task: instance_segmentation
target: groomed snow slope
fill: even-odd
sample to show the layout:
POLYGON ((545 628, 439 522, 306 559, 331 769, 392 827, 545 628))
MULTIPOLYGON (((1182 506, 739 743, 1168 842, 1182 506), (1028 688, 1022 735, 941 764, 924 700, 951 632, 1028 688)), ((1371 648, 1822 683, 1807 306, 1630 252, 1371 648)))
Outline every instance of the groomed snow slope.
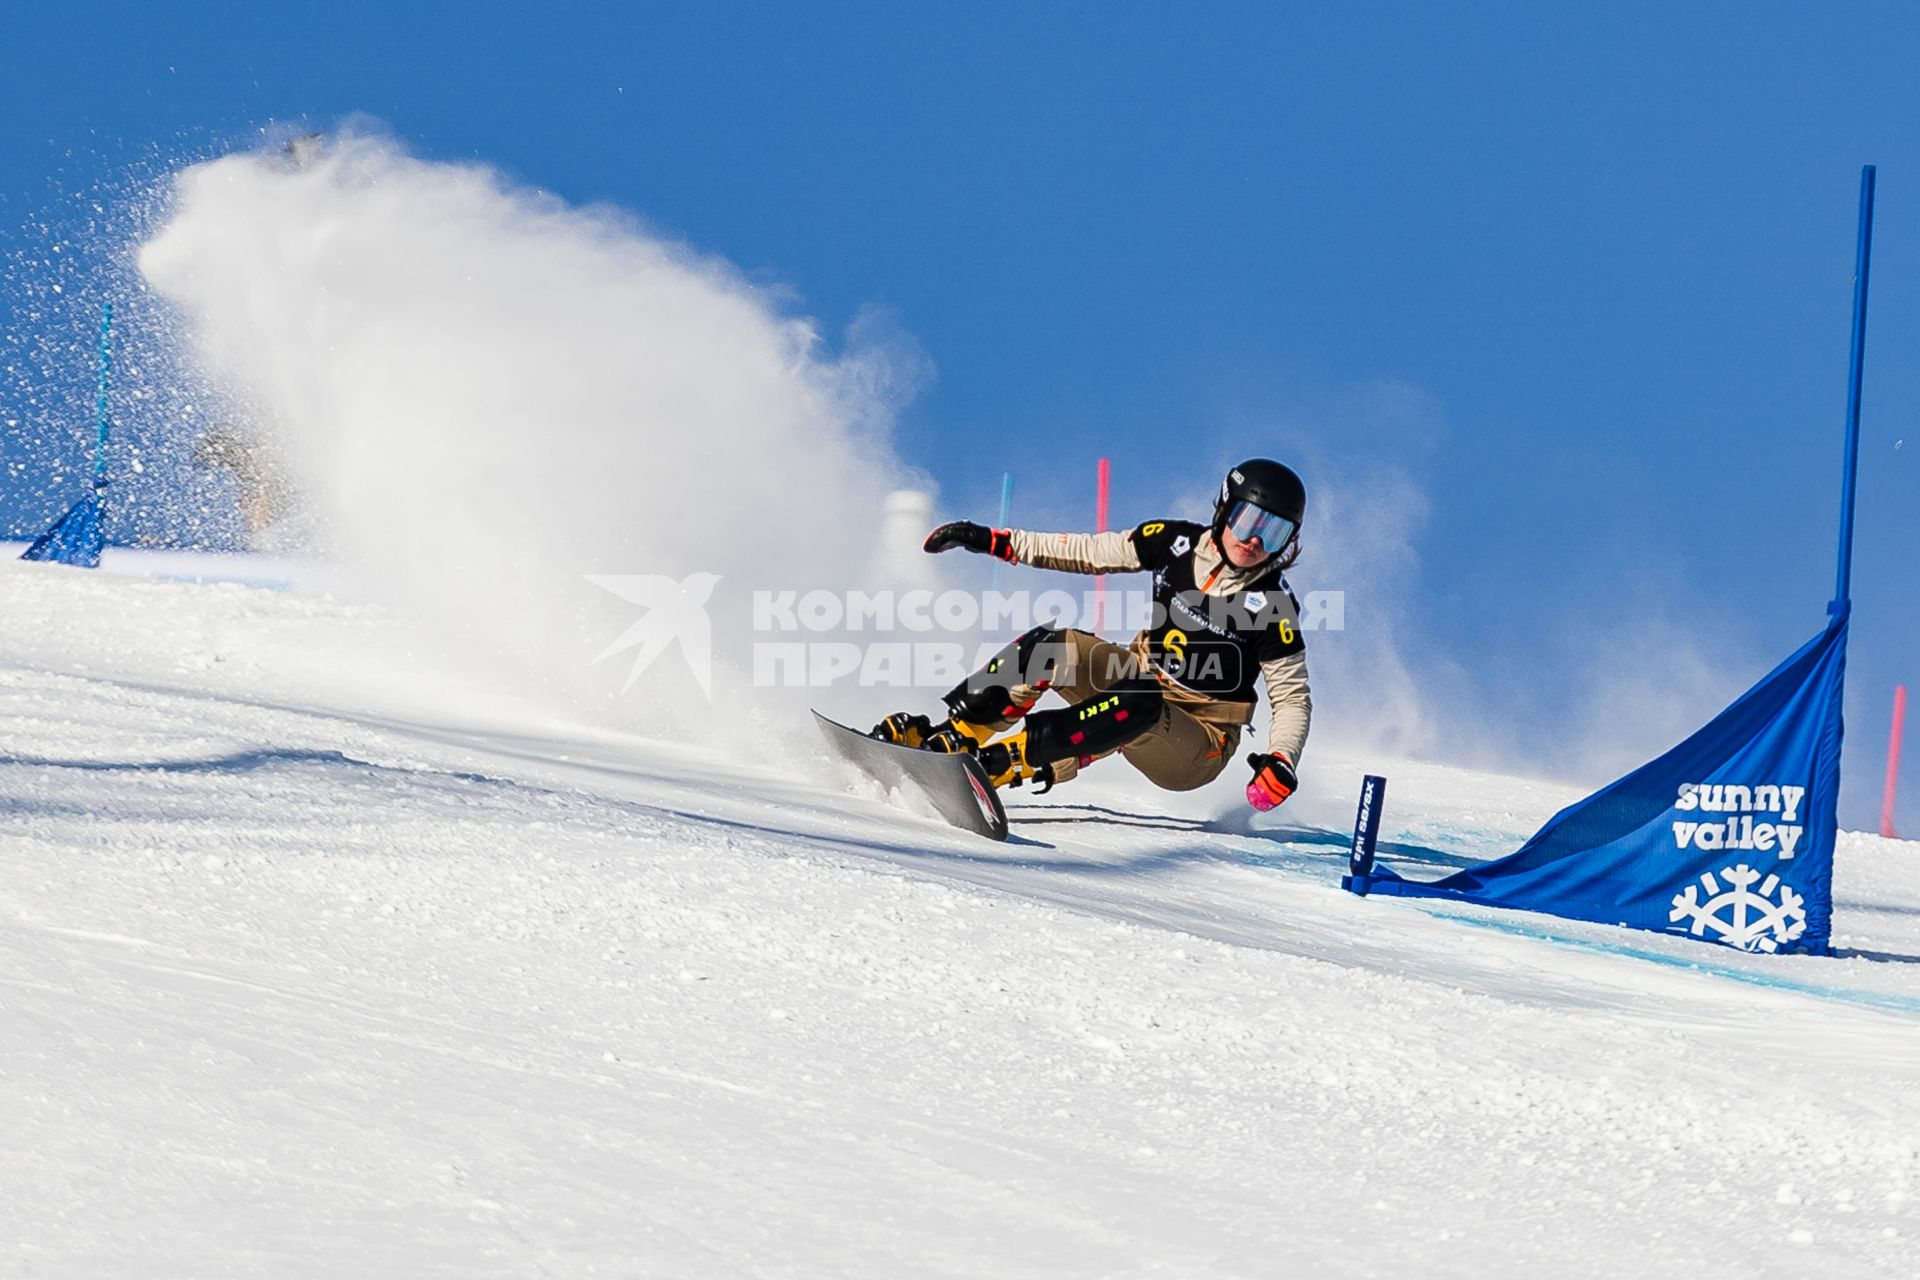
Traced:
POLYGON ((1349 1276, 1914 1276, 1920 1261, 1920 847, 1847 834, 1840 851, 1839 959, 1779 959, 1533 917, 1351 898, 1336 887, 1358 774, 1387 764, 1396 866, 1499 852, 1574 794, 1561 788, 1315 751, 1303 795, 1264 830, 1231 815, 1235 788, 1163 797, 1111 763, 1051 799, 1017 805, 1019 842, 995 847, 899 812, 853 779, 720 759, 563 723, 406 666, 407 638, 380 616, 322 599, 7 564, 0 578, 0 1272, 38 1276, 1349 1276))

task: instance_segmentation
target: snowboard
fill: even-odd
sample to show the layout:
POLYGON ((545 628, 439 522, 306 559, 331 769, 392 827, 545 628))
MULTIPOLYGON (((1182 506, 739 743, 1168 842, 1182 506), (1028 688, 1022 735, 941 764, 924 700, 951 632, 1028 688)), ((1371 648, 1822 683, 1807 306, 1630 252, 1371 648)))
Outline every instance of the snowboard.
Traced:
POLYGON ((884 742, 815 712, 816 721, 833 751, 885 786, 894 787, 905 781, 915 784, 941 816, 955 826, 995 840, 1005 840, 1009 830, 1004 808, 980 764, 972 755, 931 752, 884 742))

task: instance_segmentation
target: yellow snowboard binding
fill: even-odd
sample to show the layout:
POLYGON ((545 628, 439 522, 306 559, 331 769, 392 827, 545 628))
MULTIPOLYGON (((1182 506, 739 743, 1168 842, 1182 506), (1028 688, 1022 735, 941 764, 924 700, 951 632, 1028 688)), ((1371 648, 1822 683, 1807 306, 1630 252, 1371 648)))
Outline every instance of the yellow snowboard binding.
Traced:
POLYGON ((1030 780, 1039 783, 1035 794, 1043 794, 1053 786, 1054 770, 1050 763, 1033 764, 1027 759, 1028 735, 1024 730, 981 747, 976 756, 995 790, 1005 787, 1020 787, 1030 780))
POLYGON ((976 753, 987 741, 992 732, 962 720, 950 719, 935 726, 927 716, 903 712, 887 716, 869 733, 871 737, 900 746, 946 753, 976 753))

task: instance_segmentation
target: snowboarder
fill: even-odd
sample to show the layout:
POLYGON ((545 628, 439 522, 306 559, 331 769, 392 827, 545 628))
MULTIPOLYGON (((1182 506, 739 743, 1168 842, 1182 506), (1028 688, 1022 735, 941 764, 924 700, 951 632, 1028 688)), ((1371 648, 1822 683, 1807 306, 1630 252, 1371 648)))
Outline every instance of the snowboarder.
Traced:
POLYGON ((1254 772, 1245 794, 1255 809, 1270 810, 1292 794, 1312 710, 1297 602, 1283 574, 1298 558, 1306 489, 1292 469, 1262 458, 1235 466, 1224 479, 1210 524, 1155 519, 1126 532, 1045 534, 955 521, 933 530, 923 545, 929 554, 960 548, 1042 568, 1090 574, 1152 572, 1152 623, 1125 646, 1085 632, 1042 625, 1025 633, 943 698, 949 717, 937 726, 926 716, 903 712, 886 717, 870 736, 905 746, 976 754, 995 788, 1035 781, 1044 790, 1070 779, 1089 762, 1117 751, 1158 787, 1187 791, 1213 781, 1227 765, 1238 737, 1252 720, 1258 682, 1264 683, 1272 711, 1266 751, 1246 757, 1254 772), (1048 688, 1066 698, 1068 707, 1031 710, 1048 688))
POLYGON ((279 551, 298 541, 268 532, 287 518, 298 506, 291 481, 259 438, 237 428, 223 425, 213 427, 201 441, 194 456, 195 466, 203 470, 225 470, 232 475, 236 488, 236 502, 246 527, 249 549, 257 551, 279 551))

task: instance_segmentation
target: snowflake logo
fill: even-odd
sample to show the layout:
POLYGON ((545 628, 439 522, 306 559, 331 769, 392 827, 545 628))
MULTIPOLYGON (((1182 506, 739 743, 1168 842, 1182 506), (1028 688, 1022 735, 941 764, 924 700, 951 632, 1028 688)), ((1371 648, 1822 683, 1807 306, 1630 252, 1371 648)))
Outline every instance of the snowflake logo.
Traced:
POLYGON ((1805 898, 1790 886, 1782 884, 1776 874, 1763 874, 1744 864, 1701 875, 1699 885, 1690 885, 1672 899, 1671 923, 1690 920, 1689 933, 1698 938, 1710 932, 1725 944, 1749 951, 1774 952, 1783 944, 1799 938, 1806 929, 1805 898))

